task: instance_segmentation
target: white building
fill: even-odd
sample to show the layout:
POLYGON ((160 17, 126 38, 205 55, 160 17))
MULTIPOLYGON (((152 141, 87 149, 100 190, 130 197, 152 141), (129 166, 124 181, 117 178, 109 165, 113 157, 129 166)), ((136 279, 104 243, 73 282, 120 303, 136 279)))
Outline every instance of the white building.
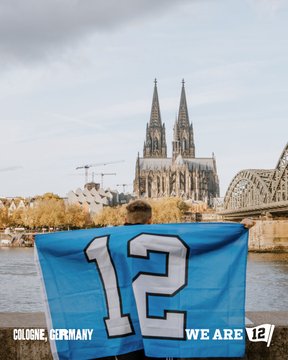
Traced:
POLYGON ((127 203, 134 197, 129 194, 120 193, 116 190, 112 190, 108 189, 105 190, 100 188, 99 184, 91 182, 86 184, 83 190, 79 188, 74 191, 70 191, 67 195, 67 203, 72 205, 73 204, 77 204, 81 206, 92 214, 96 214, 102 210, 104 206, 115 206, 120 204, 127 203))

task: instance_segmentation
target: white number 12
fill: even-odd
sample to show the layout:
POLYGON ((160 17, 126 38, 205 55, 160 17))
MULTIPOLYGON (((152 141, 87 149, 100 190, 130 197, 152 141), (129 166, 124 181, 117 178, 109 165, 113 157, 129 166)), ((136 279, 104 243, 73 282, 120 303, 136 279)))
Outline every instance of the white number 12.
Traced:
MULTIPOLYGON (((153 316, 149 315, 149 296, 155 296, 168 297, 176 295, 179 291, 185 287, 187 283, 187 269, 189 249, 184 242, 176 236, 172 236, 151 234, 140 234, 128 242, 128 256, 131 257, 147 259, 148 261, 151 252, 166 254, 165 274, 146 272, 139 272, 133 280, 132 284, 137 306, 142 335, 144 337, 148 337, 168 339, 185 339, 185 325, 186 311, 164 310, 164 316, 153 316)), ((124 315, 122 311, 121 296, 114 264, 111 257, 108 246, 108 236, 96 238, 89 244, 85 251, 87 257, 89 262, 95 261, 104 288, 108 317, 104 319, 107 331, 109 337, 119 337, 134 334, 132 323, 129 314, 124 315)))

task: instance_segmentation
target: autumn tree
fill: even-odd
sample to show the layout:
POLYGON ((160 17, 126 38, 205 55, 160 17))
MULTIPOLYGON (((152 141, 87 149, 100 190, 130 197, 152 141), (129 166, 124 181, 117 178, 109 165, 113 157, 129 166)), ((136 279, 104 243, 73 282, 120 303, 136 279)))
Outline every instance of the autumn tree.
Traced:
POLYGON ((9 216, 8 218, 9 220, 9 226, 19 227, 24 225, 24 217, 25 209, 24 209, 20 208, 22 209, 17 209, 12 212, 9 216))
POLYGON ((0 208, 0 228, 4 228, 8 226, 16 227, 21 226, 31 229, 35 229, 40 227, 59 228, 78 228, 89 227, 93 224, 88 208, 84 208, 78 205, 70 205, 65 203, 64 200, 54 193, 45 193, 44 195, 36 196, 33 199, 32 206, 23 207, 15 210, 9 214, 8 207, 4 206, 0 208))
POLYGON ((72 205, 66 205, 65 212, 65 224, 68 228, 82 228, 85 226, 91 226, 92 224, 89 212, 80 206, 76 204, 72 205))
POLYGON ((9 225, 8 210, 6 207, 1 207, 0 210, 0 228, 5 228, 9 225))
POLYGON ((152 223, 158 224, 161 223, 177 223, 182 221, 183 213, 188 210, 188 206, 181 199, 176 197, 170 198, 162 198, 148 201, 152 207, 152 223))
POLYGON ((125 215, 126 213, 125 206, 118 206, 116 207, 104 207, 103 210, 94 216, 93 221, 96 226, 105 226, 112 225, 114 226, 119 225, 123 225, 125 221, 125 215))
POLYGON ((53 199, 57 200, 61 200, 60 196, 51 192, 47 192, 47 193, 42 194, 44 195, 38 195, 34 197, 38 200, 49 200, 53 199))
POLYGON ((64 225, 65 221, 65 211, 64 200, 60 199, 51 198, 46 200, 46 199, 39 202, 36 207, 36 213, 38 226, 46 226, 54 228, 57 227, 64 225))
POLYGON ((33 206, 25 209, 22 216, 24 226, 30 228, 43 227, 47 226, 48 227, 53 227, 53 228, 61 226, 65 224, 65 207, 63 199, 58 199, 54 197, 49 197, 45 199, 40 197, 34 202, 33 206))
MULTIPOLYGON (((184 212, 188 210, 188 206, 179 198, 172 197, 174 198, 164 198, 152 200, 151 199, 147 200, 152 208, 152 223, 166 223, 181 222, 184 212)), ((123 225, 125 221, 126 205, 122 205, 124 206, 114 207, 115 208, 107 207, 103 208, 103 210, 93 218, 95 225, 105 226, 110 225, 123 225)))
POLYGON ((36 207, 34 205, 33 207, 29 207, 24 210, 22 218, 23 220, 23 225, 28 228, 33 229, 39 226, 38 222, 38 212, 36 207))

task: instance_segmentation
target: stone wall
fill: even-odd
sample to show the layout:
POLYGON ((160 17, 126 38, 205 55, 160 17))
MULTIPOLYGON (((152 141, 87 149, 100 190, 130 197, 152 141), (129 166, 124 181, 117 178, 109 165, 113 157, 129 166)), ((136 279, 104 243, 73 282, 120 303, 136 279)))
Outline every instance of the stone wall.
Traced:
POLYGON ((255 226, 250 230, 249 237, 249 251, 267 251, 279 252, 283 251, 288 252, 288 220, 257 220, 255 226))
MULTIPOLYGON (((265 220, 256 220, 256 224, 250 229, 249 236, 249 251, 266 252, 288 252, 288 220, 271 220, 273 219, 265 220)), ((221 222, 225 221, 222 216, 214 213, 209 214, 202 214, 201 221, 206 222, 221 222)), ((196 221, 191 219, 186 220, 189 221, 196 221)))

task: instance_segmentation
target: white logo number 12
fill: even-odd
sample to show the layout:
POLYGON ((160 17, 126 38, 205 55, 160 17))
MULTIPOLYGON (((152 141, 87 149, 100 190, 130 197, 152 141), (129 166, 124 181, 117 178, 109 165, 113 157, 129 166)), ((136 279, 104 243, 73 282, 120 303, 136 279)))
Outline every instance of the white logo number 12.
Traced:
MULTIPOLYGON (((145 272, 139 272, 133 280, 132 284, 136 301, 141 328, 142 336, 147 337, 171 339, 185 339, 185 319, 186 315, 185 311, 169 310, 164 310, 164 316, 149 316, 149 297, 154 296, 169 297, 173 296, 186 286, 187 282, 187 269, 189 248, 177 237, 151 234, 141 234, 129 241, 128 252, 129 257, 141 258, 149 260, 149 254, 152 252, 166 254, 166 265, 164 274, 145 272)), ((129 314, 123 315, 122 311, 121 298, 116 271, 108 247, 108 237, 95 238, 86 249, 85 253, 89 261, 95 261, 97 267, 100 275, 104 290, 108 314, 108 317, 104 319, 107 331, 109 337, 117 337, 126 336, 134 333, 131 320, 129 314)))

